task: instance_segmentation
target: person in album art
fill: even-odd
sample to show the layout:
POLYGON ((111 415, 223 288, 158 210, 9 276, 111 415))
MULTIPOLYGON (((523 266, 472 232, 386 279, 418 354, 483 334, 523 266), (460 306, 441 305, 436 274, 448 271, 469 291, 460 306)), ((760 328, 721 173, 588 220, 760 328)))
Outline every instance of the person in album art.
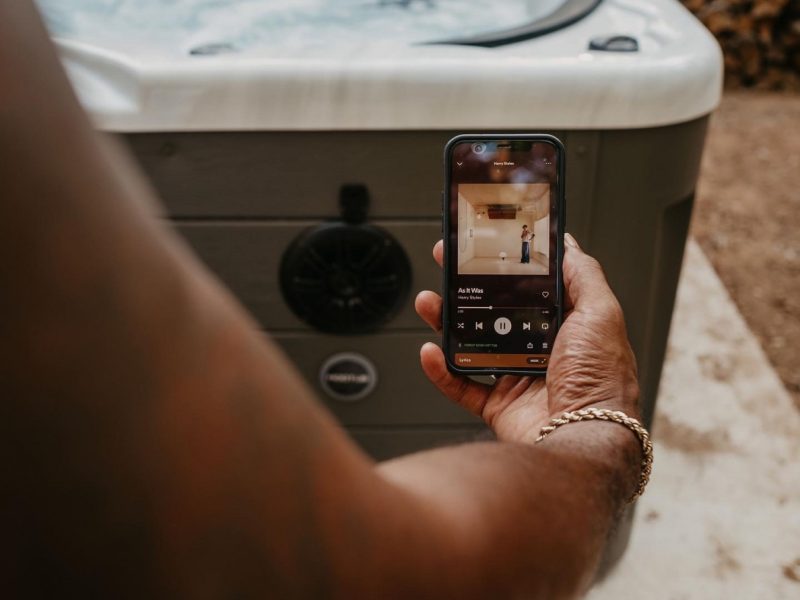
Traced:
POLYGON ((535 235, 529 230, 527 225, 523 225, 521 235, 522 244, 521 259, 520 263, 530 263, 530 251, 531 243, 535 235))

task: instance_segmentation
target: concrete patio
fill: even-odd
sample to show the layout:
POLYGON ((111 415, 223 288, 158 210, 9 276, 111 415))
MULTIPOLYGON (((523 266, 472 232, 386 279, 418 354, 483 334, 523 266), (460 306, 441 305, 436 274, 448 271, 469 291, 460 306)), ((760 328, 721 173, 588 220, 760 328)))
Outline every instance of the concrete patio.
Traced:
POLYGON ((618 567, 589 593, 589 600, 666 599, 670 600, 757 599, 800 599, 800 417, 784 387, 699 246, 691 240, 687 248, 654 424, 655 458, 654 472, 650 486, 639 503, 630 545, 618 567))

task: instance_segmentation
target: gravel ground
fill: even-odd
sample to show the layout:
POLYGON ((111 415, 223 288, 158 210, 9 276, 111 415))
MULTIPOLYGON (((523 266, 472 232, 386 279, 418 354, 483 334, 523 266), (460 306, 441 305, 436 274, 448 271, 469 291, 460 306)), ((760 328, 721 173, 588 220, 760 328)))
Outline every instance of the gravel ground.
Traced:
POLYGON ((793 398, 796 406, 800 409, 800 95, 772 93, 735 92, 726 94, 721 106, 712 118, 699 185, 692 231, 751 328, 755 333, 793 398))

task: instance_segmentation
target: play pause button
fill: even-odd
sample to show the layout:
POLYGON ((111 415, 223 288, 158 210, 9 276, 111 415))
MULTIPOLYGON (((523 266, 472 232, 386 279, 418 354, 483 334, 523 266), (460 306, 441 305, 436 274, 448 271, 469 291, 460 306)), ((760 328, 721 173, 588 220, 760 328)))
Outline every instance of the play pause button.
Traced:
POLYGON ((495 330, 498 334, 503 335, 508 334, 511 330, 511 322, 508 318, 502 317, 495 320, 494 327, 495 330))

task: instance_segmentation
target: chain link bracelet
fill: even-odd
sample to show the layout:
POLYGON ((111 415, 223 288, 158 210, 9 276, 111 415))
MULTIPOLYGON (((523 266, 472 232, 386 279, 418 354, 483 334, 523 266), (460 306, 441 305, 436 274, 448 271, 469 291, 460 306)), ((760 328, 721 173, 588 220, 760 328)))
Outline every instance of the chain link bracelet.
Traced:
POLYGON ((635 434, 641 443, 643 455, 641 462, 641 475, 638 487, 632 497, 628 500, 628 504, 633 503, 643 492, 649 480, 652 471, 653 455, 653 446, 648 432, 639 421, 628 416, 624 412, 606 409, 590 408, 585 408, 581 410, 566 412, 560 417, 553 418, 547 426, 542 427, 539 436, 534 442, 538 443, 559 427, 568 423, 589 420, 595 420, 612 421, 628 428, 635 434))

